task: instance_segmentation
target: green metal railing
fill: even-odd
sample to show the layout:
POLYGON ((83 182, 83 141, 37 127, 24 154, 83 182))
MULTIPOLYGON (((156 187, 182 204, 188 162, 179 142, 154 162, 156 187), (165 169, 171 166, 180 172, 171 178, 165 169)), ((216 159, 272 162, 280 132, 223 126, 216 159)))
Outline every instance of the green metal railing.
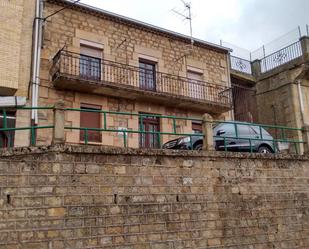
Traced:
MULTIPOLYGON (((157 148, 161 148, 163 143, 163 136, 169 136, 169 141, 182 137, 190 137, 189 142, 189 148, 194 149, 194 136, 199 138, 204 135, 202 133, 180 132, 178 128, 191 126, 187 122, 194 122, 202 124, 202 119, 189 117, 184 117, 165 115, 110 111, 90 109, 69 108, 65 108, 64 112, 74 112, 78 113, 87 112, 100 114, 100 120, 103 120, 100 128, 73 126, 64 126, 65 131, 74 130, 84 131, 84 138, 81 142, 87 144, 91 143, 88 135, 92 132, 97 132, 101 135, 105 132, 121 134, 123 141, 123 146, 128 148, 128 142, 130 138, 129 134, 138 134, 142 137, 148 134, 153 135, 152 139, 156 139, 155 143, 157 148), (127 127, 120 128, 115 125, 108 125, 108 119, 115 115, 121 121, 123 118, 127 121, 133 118, 137 119, 136 129, 127 127), (168 124, 170 130, 146 130, 143 125, 145 119, 159 119, 158 124, 162 126, 163 120, 168 124), (179 122, 185 122, 180 124, 179 122)), ((282 126, 249 123, 230 121, 206 121, 214 127, 219 124, 229 124, 233 126, 233 130, 232 135, 228 134, 222 135, 214 134, 214 140, 223 142, 223 146, 219 150, 227 151, 231 149, 230 140, 245 141, 249 144, 248 152, 255 152, 256 148, 255 143, 261 141, 271 145, 273 152, 278 152, 278 143, 285 143, 293 146, 295 153, 299 153, 301 144, 305 142, 299 139, 302 129, 298 128, 282 126), (239 125, 245 125, 250 127, 256 132, 256 137, 247 137, 239 134, 239 125)), ((36 145, 36 134, 38 130, 47 129, 55 129, 54 120, 48 125, 32 125, 20 127, 8 127, 8 109, 2 109, 2 128, 0 128, 0 132, 13 132, 17 131, 30 130, 30 145, 36 145)), ((49 107, 25 107, 17 108, 18 111, 45 110, 49 110, 53 111, 56 109, 53 106, 49 107)))
MULTIPOLYGON (((149 134, 156 135, 158 147, 162 147, 162 140, 161 136, 166 136, 170 135, 175 136, 187 136, 191 138, 195 136, 198 137, 203 136, 203 134, 183 133, 177 131, 177 121, 181 120, 202 123, 202 119, 187 117, 181 117, 164 115, 150 114, 144 114, 125 112, 108 111, 88 109, 66 108, 65 111, 84 112, 93 112, 103 114, 103 121, 102 128, 79 127, 69 126, 64 127, 67 130, 81 130, 85 132, 84 140, 84 144, 89 144, 89 132, 93 131, 100 132, 122 133, 124 147, 127 147, 128 134, 149 134), (136 116, 140 119, 138 120, 140 129, 137 130, 109 128, 107 124, 108 115, 118 115, 131 117, 136 116), (167 119, 172 120, 172 131, 147 131, 143 130, 143 118, 159 118, 160 120, 167 119)), ((301 132, 303 129, 298 128, 282 126, 259 124, 231 121, 209 121, 214 126, 221 123, 230 124, 234 125, 234 132, 235 136, 219 136, 214 133, 214 140, 223 140, 224 151, 228 151, 229 149, 228 141, 232 139, 237 140, 249 141, 249 151, 254 152, 255 148, 254 143, 257 141, 262 141, 272 145, 273 152, 278 152, 277 143, 284 143, 293 144, 296 154, 300 151, 299 145, 305 143, 301 140, 295 139, 292 138, 298 136, 297 132, 301 132), (247 125, 250 127, 255 127, 254 131, 255 131, 258 137, 245 137, 240 135, 238 131, 238 125, 247 125), (268 131, 272 136, 270 140, 269 136, 263 130, 268 131), (291 133, 295 133, 289 135, 286 133, 291 133)), ((193 149, 192 139, 190 139, 190 148, 193 149)))
POLYGON ((124 112, 106 111, 102 110, 86 109, 70 108, 66 108, 65 111, 84 112, 90 112, 99 113, 103 115, 103 127, 101 128, 78 127, 70 126, 65 127, 66 130, 81 130, 85 132, 84 144, 89 144, 89 131, 106 132, 118 133, 122 133, 123 137, 123 141, 124 147, 127 147, 127 134, 147 134, 156 135, 157 139, 158 147, 161 148, 162 142, 161 136, 165 135, 182 136, 188 136, 192 137, 195 136, 200 137, 202 134, 183 133, 177 132, 177 121, 182 120, 180 121, 202 122, 201 119, 185 117, 170 116, 166 115, 150 114, 144 114, 124 112), (107 127, 107 115, 119 115, 131 117, 139 117, 139 121, 138 119, 140 130, 133 130, 125 129, 127 130, 117 129, 111 129, 107 127), (147 118, 159 118, 160 120, 167 119, 172 120, 172 131, 168 132, 158 131, 147 131, 143 129, 143 120, 147 118))
MULTIPOLYGON (((0 111, 2 111, 2 128, 0 128, 0 133, 9 132, 21 131, 30 130, 30 145, 32 146, 36 145, 36 131, 40 129, 53 129, 55 125, 34 125, 19 127, 8 127, 8 116, 7 114, 9 109, 4 108, 0 111)), ((36 110, 52 110, 55 108, 53 107, 18 107, 17 110, 23 110, 27 111, 36 110)), ((8 140, 7 148, 8 147, 12 147, 11 140, 8 140)))

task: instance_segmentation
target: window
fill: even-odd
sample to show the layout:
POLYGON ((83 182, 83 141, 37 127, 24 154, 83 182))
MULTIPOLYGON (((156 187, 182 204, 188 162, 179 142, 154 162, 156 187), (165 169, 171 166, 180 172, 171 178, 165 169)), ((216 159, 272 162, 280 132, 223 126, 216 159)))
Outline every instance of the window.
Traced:
MULTIPOLYGON (((146 117, 140 117, 139 122, 140 126, 140 130, 154 132, 159 132, 160 130, 160 122, 158 117, 152 117, 148 116, 146 117)), ((140 133, 140 147, 143 148, 158 148, 160 147, 159 138, 160 140, 159 134, 148 134, 150 133, 144 134, 140 133)))
POLYGON ((156 89, 156 64, 157 63, 146 60, 140 59, 139 62, 139 81, 140 87, 141 89, 155 91, 156 89))
POLYGON ((238 135, 241 137, 251 137, 252 135, 256 135, 256 132, 248 125, 243 125, 239 124, 237 125, 238 135))
MULTIPOLYGON (((1 148, 5 148, 14 147, 14 145, 15 131, 1 131, 0 134, 0 146, 1 148)), ((15 128, 16 122, 16 117, 15 112, 7 112, 6 115, 6 127, 9 128, 15 128)), ((0 128, 4 128, 4 125, 3 112, 1 112, 0 117, 0 128)))
POLYGON ((220 129, 221 130, 225 132, 225 134, 220 136, 232 137, 236 136, 235 129, 235 125, 233 124, 224 123, 217 125, 214 129, 214 135, 217 135, 217 133, 220 129))
MULTIPOLYGON (((89 112, 83 111, 81 112, 80 113, 80 127, 83 128, 101 128, 100 112, 89 112)), ((88 133, 88 141, 91 142, 95 142, 99 143, 102 141, 101 137, 101 133, 102 132, 98 131, 89 130, 88 133)), ((101 110, 101 106, 92 105, 86 104, 82 104, 80 109, 100 110, 101 110)), ((86 131, 82 130, 80 132, 80 141, 85 141, 85 136, 86 131)))
POLYGON ((198 134, 202 133, 202 124, 199 122, 192 122, 192 130, 194 134, 198 134))
POLYGON ((189 70, 187 72, 187 77, 189 78, 188 85, 187 90, 188 88, 188 96, 199 99, 205 99, 205 87, 203 81, 203 75, 202 73, 189 70))
POLYGON ((80 77, 84 79, 93 80, 101 80, 101 66, 102 50, 100 49, 90 47, 82 45, 81 45, 80 49, 81 53, 80 58, 80 77))

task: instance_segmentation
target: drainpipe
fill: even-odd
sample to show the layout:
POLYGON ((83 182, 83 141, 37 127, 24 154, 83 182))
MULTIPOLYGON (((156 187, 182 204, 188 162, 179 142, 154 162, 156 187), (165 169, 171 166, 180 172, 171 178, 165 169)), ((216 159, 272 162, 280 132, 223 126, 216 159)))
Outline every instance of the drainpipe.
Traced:
MULTIPOLYGON (((32 86, 31 103, 32 107, 37 107, 38 105, 38 89, 40 81, 39 77, 40 71, 40 57, 41 53, 42 35, 42 6, 43 8, 42 3, 43 4, 41 0, 36 0, 36 8, 34 31, 33 55, 32 72, 32 86)), ((38 111, 36 110, 32 110, 31 113, 31 125, 37 125, 38 123, 38 111)))
POLYGON ((299 99, 301 112, 302 124, 304 124, 304 104, 302 91, 301 84, 301 80, 297 80, 296 84, 297 82, 297 84, 299 99))

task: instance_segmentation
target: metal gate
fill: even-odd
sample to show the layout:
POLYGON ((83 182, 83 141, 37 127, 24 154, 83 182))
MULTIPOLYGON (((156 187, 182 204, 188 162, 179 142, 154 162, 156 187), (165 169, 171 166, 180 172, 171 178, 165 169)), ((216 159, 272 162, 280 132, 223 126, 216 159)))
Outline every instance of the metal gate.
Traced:
POLYGON ((236 121, 251 122, 258 122, 257 109, 256 99, 255 92, 254 88, 247 87, 234 84, 232 84, 233 107, 234 109, 234 118, 236 121))

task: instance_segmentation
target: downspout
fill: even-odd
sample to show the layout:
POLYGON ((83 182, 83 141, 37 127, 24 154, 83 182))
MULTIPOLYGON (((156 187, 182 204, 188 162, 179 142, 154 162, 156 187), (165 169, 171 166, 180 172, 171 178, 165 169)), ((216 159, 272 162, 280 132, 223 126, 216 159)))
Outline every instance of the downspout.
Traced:
POLYGON ((305 121, 304 118, 304 104, 302 90, 301 84, 301 80, 297 80, 297 84, 299 99, 300 105, 301 115, 302 123, 303 125, 305 121))
POLYGON ((232 105, 233 105, 231 110, 230 111, 230 118, 231 120, 235 120, 234 102, 233 99, 233 91, 231 77, 231 69, 230 71, 231 67, 230 56, 230 52, 226 54, 227 68, 226 72, 227 72, 228 87, 231 89, 230 96, 229 95, 232 105))
MULTIPOLYGON (((38 107, 39 90, 40 80, 40 75, 41 57, 42 38, 42 36, 43 30, 42 32, 43 24, 43 2, 42 0, 38 0, 39 6, 39 17, 38 22, 39 20, 38 27, 38 38, 37 57, 36 71, 37 73, 36 78, 37 80, 35 86, 36 91, 35 96, 35 107, 38 107)), ((35 123, 37 126, 38 122, 38 110, 35 110, 35 123)))
MULTIPOLYGON (((40 71, 40 62, 41 46, 42 40, 41 36, 42 32, 42 4, 41 0, 36 0, 36 8, 34 31, 33 55, 32 72, 32 85, 31 102, 31 106, 35 108, 37 107, 38 103, 38 88, 40 81, 39 77, 40 71)), ((38 114, 37 110, 33 109, 32 108, 31 115, 31 125, 34 126, 38 124, 38 114)))

